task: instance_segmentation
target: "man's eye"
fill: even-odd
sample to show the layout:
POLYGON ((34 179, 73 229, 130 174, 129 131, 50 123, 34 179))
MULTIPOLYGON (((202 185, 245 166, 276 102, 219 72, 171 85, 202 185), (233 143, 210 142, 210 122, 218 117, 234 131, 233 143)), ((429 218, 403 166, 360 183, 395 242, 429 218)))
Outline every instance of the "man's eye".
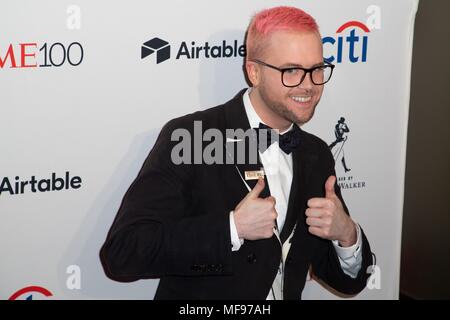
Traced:
POLYGON ((299 73, 300 69, 287 69, 285 72, 291 75, 294 75, 299 73))
POLYGON ((326 71, 326 66, 318 66, 320 67, 316 67, 313 71, 315 73, 320 73, 324 72, 325 69, 326 71))

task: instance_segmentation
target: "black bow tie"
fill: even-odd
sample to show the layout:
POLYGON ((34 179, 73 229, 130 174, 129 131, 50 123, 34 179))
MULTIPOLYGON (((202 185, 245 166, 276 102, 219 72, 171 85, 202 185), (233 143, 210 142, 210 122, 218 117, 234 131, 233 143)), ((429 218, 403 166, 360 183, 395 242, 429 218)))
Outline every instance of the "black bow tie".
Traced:
POLYGON ((284 134, 280 135, 274 131, 268 131, 271 130, 275 130, 270 127, 262 123, 259 123, 259 128, 255 128, 257 135, 259 149, 263 152, 274 142, 277 141, 279 142, 279 147, 287 154, 289 154, 299 146, 301 138, 301 131, 298 126, 294 124, 292 129, 284 134), (262 138, 267 137, 267 143, 265 146, 261 143, 260 139, 264 139, 262 138), (260 133, 261 128, 267 130, 266 135, 260 133), (271 138, 274 136, 274 139, 271 138))

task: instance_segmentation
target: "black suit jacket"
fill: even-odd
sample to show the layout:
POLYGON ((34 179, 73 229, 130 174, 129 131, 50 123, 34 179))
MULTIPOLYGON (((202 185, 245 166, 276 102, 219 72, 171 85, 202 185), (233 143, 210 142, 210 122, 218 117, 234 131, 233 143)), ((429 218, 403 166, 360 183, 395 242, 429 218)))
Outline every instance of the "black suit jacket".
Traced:
MULTIPOLYGON (((225 129, 249 129, 249 124, 242 100, 243 90, 231 100, 219 106, 171 120, 165 125, 137 177, 128 190, 100 253, 101 259, 106 275, 112 279, 125 282, 148 278, 161 278, 155 299, 266 299, 273 282, 281 259, 281 247, 276 237, 254 241, 246 240, 238 251, 232 252, 230 236, 229 214, 248 192, 234 165, 205 165, 173 164, 171 160, 171 150, 179 141, 171 141, 171 133, 178 128, 184 128, 193 134, 193 121, 202 121, 203 130, 216 127, 225 134, 225 129)), ((281 233, 282 240, 286 240, 297 221, 296 228, 285 266, 284 299, 300 299, 308 270, 312 267, 313 274, 335 289, 346 294, 356 294, 365 287, 368 276, 366 269, 371 263, 371 251, 366 237, 362 233, 362 268, 355 280, 343 273, 334 248, 331 242, 312 235, 308 232, 305 214, 308 198, 325 196, 324 185, 327 178, 334 173, 334 160, 327 144, 314 135, 301 131, 301 145, 293 153, 293 178, 285 225, 281 233)), ((242 176, 246 170, 259 170, 261 164, 237 164, 242 176)), ((348 212, 337 184, 334 189, 348 212)), ((267 187, 260 196, 264 197, 271 194, 267 187)), ((252 189, 257 180, 249 180, 249 184, 252 189)))

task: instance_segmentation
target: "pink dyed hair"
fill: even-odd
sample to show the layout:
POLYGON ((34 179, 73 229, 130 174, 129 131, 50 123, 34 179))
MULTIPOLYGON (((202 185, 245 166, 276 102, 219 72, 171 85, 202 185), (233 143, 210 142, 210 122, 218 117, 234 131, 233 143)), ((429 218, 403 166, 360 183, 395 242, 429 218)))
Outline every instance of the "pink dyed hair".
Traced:
POLYGON ((247 59, 256 59, 261 52, 265 40, 275 31, 283 30, 305 32, 319 32, 318 26, 314 18, 302 10, 294 7, 284 6, 277 7, 266 9, 259 12, 253 17, 247 30, 246 45, 247 59))

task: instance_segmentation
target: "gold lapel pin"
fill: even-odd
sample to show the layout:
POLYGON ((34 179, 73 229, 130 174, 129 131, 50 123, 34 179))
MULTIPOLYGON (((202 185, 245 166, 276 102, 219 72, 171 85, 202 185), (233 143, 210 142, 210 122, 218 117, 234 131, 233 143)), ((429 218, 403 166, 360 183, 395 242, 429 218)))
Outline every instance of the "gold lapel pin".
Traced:
POLYGON ((259 169, 261 170, 249 171, 245 171, 245 180, 256 180, 260 178, 264 178, 264 174, 265 174, 263 169, 259 169))

